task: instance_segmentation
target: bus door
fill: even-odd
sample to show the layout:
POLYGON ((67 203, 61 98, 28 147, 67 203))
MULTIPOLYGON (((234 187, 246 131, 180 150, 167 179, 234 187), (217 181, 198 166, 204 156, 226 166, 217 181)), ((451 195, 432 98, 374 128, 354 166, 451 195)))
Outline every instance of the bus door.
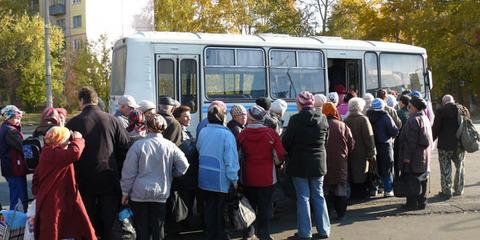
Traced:
POLYGON ((359 93, 361 93, 361 82, 362 71, 361 73, 362 59, 353 59, 333 58, 329 58, 328 63, 329 91, 331 92, 335 91, 335 85, 342 85, 347 91, 351 90, 355 90, 359 93))
POLYGON ((360 59, 350 59, 346 61, 346 74, 347 90, 352 90, 352 89, 356 90, 359 95, 362 92, 361 85, 361 78, 362 74, 361 72, 362 68, 362 64, 360 59))
POLYGON ((169 54, 156 54, 157 84, 157 98, 164 96, 169 96, 179 101, 183 105, 188 105, 191 109, 191 130, 199 121, 198 91, 199 55, 189 55, 179 54, 175 55, 169 54))

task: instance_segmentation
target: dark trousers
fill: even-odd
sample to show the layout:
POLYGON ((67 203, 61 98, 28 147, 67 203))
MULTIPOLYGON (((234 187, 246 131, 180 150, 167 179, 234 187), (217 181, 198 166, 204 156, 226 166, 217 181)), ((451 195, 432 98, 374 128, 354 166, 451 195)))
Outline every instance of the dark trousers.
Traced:
MULTIPOLYGON (((420 182, 422 190, 420 194, 421 195, 416 195, 407 197, 407 206, 411 208, 423 208, 426 206, 427 200, 426 194, 427 188, 427 183, 428 179, 425 180, 420 182)), ((422 174, 414 174, 415 176, 419 176, 422 174)))
POLYGON ((326 199, 327 207, 330 215, 330 217, 334 210, 337 214, 337 218, 343 218, 345 215, 347 208, 347 197, 345 196, 336 196, 332 193, 328 193, 328 195, 326 195, 326 199))
POLYGON ((351 198, 356 199, 363 199, 367 197, 367 184, 365 183, 352 183, 350 184, 351 190, 351 198))
POLYGON ((193 190, 178 190, 178 193, 180 197, 184 202, 186 205, 188 209, 188 218, 185 220, 189 221, 193 214, 194 213, 193 208, 195 200, 196 193, 195 189, 191 189, 193 190))
POLYGON ((165 239, 164 230, 165 219, 166 213, 166 208, 165 203, 152 202, 138 202, 132 201, 131 204, 134 216, 134 225, 136 232, 137 236, 137 240, 161 240, 165 239))
POLYGON ((225 224, 224 215, 226 199, 227 194, 225 193, 208 191, 204 191, 204 198, 206 203, 205 210, 205 232, 207 240, 226 240, 230 239, 228 235, 225 230, 225 224))
POLYGON ((252 207, 256 212, 256 219, 255 223, 248 228, 245 233, 246 237, 252 237, 255 233, 255 229, 259 240, 268 239, 270 235, 269 226, 269 219, 271 214, 272 206, 272 202, 273 186, 268 187, 244 187, 244 193, 249 202, 252 207))
POLYGON ((120 201, 121 197, 118 195, 100 195, 82 194, 82 198, 86 208, 88 214, 91 221, 93 225, 97 236, 98 236, 103 240, 108 240, 112 239, 112 228, 115 220, 117 219, 120 201))

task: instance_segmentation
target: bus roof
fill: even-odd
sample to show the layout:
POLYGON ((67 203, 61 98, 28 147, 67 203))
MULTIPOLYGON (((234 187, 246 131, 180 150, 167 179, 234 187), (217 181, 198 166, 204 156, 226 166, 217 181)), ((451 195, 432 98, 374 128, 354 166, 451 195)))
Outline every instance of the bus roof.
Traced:
POLYGON ((194 44, 225 46, 268 47, 282 47, 301 48, 324 49, 342 49, 372 51, 378 51, 407 52, 425 54, 426 50, 420 47, 397 43, 374 41, 344 39, 340 37, 319 36, 303 37, 297 37, 281 34, 263 34, 251 35, 229 34, 197 33, 183 32, 139 32, 116 42, 116 46, 125 41, 157 43, 194 44))

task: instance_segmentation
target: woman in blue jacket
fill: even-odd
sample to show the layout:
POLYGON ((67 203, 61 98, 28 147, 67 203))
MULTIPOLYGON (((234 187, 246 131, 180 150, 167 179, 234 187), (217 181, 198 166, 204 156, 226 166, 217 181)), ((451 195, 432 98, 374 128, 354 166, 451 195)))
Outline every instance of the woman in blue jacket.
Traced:
POLYGON ((225 200, 230 187, 237 188, 238 174, 239 169, 238 156, 235 137, 229 129, 224 126, 225 120, 225 113, 219 107, 215 106, 208 110, 208 125, 200 131, 197 144, 197 148, 199 152, 199 188, 205 191, 205 223, 206 227, 205 232, 208 240, 219 240, 230 239, 225 230, 225 225, 223 215, 225 204, 225 200))

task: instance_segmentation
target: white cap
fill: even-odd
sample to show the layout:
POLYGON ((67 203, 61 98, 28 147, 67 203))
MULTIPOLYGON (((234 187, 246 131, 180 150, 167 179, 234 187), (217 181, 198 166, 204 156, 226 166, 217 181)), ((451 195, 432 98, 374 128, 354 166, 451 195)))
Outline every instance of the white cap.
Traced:
POLYGON ((138 110, 142 111, 144 113, 152 109, 155 109, 156 111, 156 107, 154 103, 150 101, 146 100, 142 100, 139 104, 138 110))
POLYGON ((330 92, 329 94, 328 92, 327 99, 328 97, 328 102, 331 102, 335 104, 336 105, 338 104, 339 100, 339 96, 337 92, 330 92))
POLYGON ((316 107, 320 107, 325 103, 327 102, 327 97, 323 94, 315 94, 314 96, 315 102, 314 106, 316 107))
POLYGON ((284 115, 286 111, 288 106, 286 101, 285 101, 281 99, 277 99, 271 104, 270 111, 271 111, 281 115, 282 116, 284 115))
POLYGON ((139 107, 136 103, 135 99, 132 96, 128 95, 124 95, 119 98, 118 103, 120 105, 125 105, 133 108, 137 108, 139 107))

